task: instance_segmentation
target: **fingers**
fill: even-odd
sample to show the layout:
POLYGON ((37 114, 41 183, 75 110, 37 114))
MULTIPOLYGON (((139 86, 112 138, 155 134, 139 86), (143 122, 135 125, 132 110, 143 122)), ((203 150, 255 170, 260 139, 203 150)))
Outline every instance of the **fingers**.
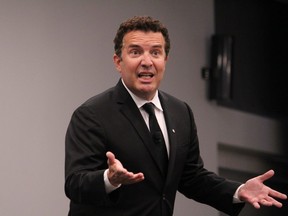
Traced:
POLYGON ((281 199, 285 200, 283 199, 287 199, 287 195, 279 192, 275 190, 271 189, 270 188, 269 195, 269 196, 281 199))
POLYGON ((135 174, 131 172, 126 172, 128 173, 122 173, 119 177, 118 175, 118 180, 121 181, 121 184, 125 184, 124 185, 137 183, 143 180, 144 180, 144 176, 143 173, 137 173, 135 174))
POLYGON ((261 206, 260 205, 258 202, 253 202, 252 204, 254 208, 259 209, 260 209, 261 206))
POLYGON ((264 206, 274 206, 280 208, 281 208, 283 204, 275 199, 273 198, 283 199, 287 199, 287 196, 284 194, 274 190, 270 189, 268 190, 270 190, 268 194, 265 196, 261 198, 258 198, 258 200, 253 202, 252 203, 253 206, 258 209, 261 205, 264 206))
POLYGON ((270 197, 269 197, 265 199, 262 199, 256 202, 256 201, 252 203, 253 206, 257 209, 258 209, 262 206, 268 206, 266 207, 274 206, 280 208, 282 207, 282 203, 270 197))
POLYGON ((273 199, 269 202, 270 201, 265 201, 265 203, 263 205, 267 204, 265 205, 267 206, 272 206, 272 205, 277 207, 280 208, 282 207, 282 203, 274 199, 273 199))
POLYGON ((125 169, 121 169, 123 170, 117 170, 113 172, 108 172, 108 178, 111 184, 115 186, 122 184, 124 185, 137 183, 143 180, 144 180, 144 174, 142 173, 137 173, 135 174, 131 172, 129 172, 125 169))

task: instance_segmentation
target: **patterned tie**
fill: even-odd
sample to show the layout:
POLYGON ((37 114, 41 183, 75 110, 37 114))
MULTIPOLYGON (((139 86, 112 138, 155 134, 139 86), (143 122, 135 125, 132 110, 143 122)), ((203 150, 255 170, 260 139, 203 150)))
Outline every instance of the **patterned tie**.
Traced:
POLYGON ((150 133, 152 137, 155 144, 155 150, 157 153, 159 161, 161 165, 161 168, 165 175, 166 175, 168 163, 168 158, 167 151, 164 138, 161 130, 155 115, 154 106, 154 104, 152 103, 147 103, 143 105, 143 109, 149 114, 149 123, 150 133))

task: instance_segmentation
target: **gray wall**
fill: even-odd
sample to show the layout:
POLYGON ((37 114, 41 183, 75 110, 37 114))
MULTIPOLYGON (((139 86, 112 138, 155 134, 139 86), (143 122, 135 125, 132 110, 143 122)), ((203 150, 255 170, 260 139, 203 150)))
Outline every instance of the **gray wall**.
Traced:
MULTIPOLYGON (((207 0, 71 0, 0 0, 0 121, 0 171, 1 175, 0 194, 0 216, 14 216, 19 215, 36 216, 67 215, 68 201, 64 194, 64 137, 69 120, 74 109, 89 97, 102 91, 116 83, 119 77, 112 63, 113 48, 112 41, 117 28, 121 21, 134 15, 151 15, 163 21, 170 30, 172 48, 162 89, 188 102, 194 111, 198 127, 202 154, 207 168, 217 172, 217 143, 220 142, 273 153, 277 153, 282 151, 278 134, 278 124, 273 120, 220 107, 206 99, 206 83, 201 78, 200 73, 201 67, 208 64, 208 55, 209 39, 214 30, 213 23, 213 0, 207 0)), ((175 216, 194 215, 218 215, 216 210, 196 203, 179 195, 175 207, 175 216)))

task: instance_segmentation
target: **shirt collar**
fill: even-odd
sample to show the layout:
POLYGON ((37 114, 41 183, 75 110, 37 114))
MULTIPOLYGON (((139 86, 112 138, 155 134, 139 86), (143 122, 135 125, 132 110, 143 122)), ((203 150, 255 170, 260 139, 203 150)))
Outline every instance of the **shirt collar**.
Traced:
POLYGON ((129 89, 125 84, 122 78, 121 80, 124 86, 128 92, 129 93, 139 109, 140 108, 146 103, 151 102, 155 105, 155 107, 158 109, 162 111, 163 111, 159 98, 158 93, 158 89, 156 92, 154 98, 150 101, 148 101, 137 96, 129 90, 129 89))

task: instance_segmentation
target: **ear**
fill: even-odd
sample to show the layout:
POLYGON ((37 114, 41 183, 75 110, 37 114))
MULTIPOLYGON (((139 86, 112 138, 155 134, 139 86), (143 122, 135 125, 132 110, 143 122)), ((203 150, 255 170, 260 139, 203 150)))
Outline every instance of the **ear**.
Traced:
POLYGON ((166 64, 168 60, 168 56, 166 54, 165 59, 166 64))
POLYGON ((116 69, 120 72, 121 71, 121 67, 120 64, 122 60, 121 59, 118 55, 114 54, 113 57, 114 64, 116 69))

